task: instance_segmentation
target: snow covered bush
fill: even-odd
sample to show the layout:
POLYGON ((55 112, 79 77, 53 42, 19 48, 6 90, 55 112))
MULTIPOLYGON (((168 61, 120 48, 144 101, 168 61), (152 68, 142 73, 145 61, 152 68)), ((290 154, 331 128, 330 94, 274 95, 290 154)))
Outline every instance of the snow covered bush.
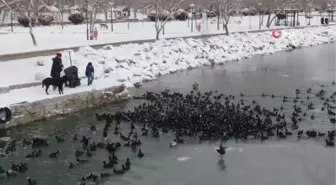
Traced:
POLYGON ((46 14, 42 14, 38 16, 38 22, 42 24, 40 25, 46 26, 50 25, 54 20, 54 18, 51 14, 45 13, 46 14))
POLYGON ((38 60, 37 61, 37 66, 44 66, 44 61, 40 59, 38 60))
MULTIPOLYGON (((160 21, 164 21, 168 19, 168 20, 172 20, 172 17, 168 18, 169 14, 169 12, 167 11, 163 11, 159 13, 158 17, 160 21)), ((155 22, 156 20, 156 15, 155 11, 151 11, 147 16, 149 20, 155 22)))
POLYGON ((74 24, 76 24, 74 25, 81 24, 84 20, 84 16, 79 12, 77 12, 72 14, 68 17, 69 21, 70 21, 74 24))
POLYGON ((32 26, 34 26, 36 21, 36 18, 34 17, 29 18, 28 16, 18 16, 18 23, 25 27, 29 27, 29 24, 31 20, 32 22, 32 26))
POLYGON ((184 21, 188 19, 188 13, 184 10, 183 9, 179 9, 175 14, 174 16, 176 20, 184 21))
POLYGON ((206 11, 207 16, 208 18, 212 18, 217 16, 217 13, 213 11, 206 11))
POLYGON ((37 81, 41 81, 46 78, 46 75, 42 73, 36 73, 35 76, 35 80, 37 81))

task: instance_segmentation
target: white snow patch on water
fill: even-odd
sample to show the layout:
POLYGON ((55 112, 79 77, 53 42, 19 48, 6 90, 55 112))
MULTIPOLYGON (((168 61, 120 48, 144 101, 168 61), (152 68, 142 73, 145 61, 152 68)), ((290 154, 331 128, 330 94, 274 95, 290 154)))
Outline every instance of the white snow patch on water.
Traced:
POLYGON ((177 160, 181 162, 187 161, 188 160, 192 158, 190 157, 187 156, 183 157, 179 157, 177 160))
POLYGON ((282 75, 281 76, 285 77, 289 77, 290 75, 285 72, 284 72, 280 74, 282 75))

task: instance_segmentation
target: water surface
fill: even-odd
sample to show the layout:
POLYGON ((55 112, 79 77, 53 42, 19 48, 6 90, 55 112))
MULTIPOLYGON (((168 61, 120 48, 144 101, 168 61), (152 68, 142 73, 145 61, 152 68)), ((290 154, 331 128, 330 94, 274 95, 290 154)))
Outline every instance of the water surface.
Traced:
MULTIPOLYGON (((140 160, 128 148, 123 148, 116 154, 122 161, 129 156, 133 165, 131 171, 122 176, 114 176, 98 183, 106 185, 196 185, 246 185, 335 185, 335 148, 325 148, 323 139, 305 140, 297 141, 295 137, 280 141, 276 139, 267 142, 253 141, 239 142, 229 141, 226 145, 230 148, 222 160, 214 150, 218 143, 207 143, 199 144, 191 139, 189 143, 172 149, 168 147, 172 137, 170 133, 157 139, 149 138, 142 138, 145 157, 140 160)), ((320 84, 330 84, 335 78, 336 48, 335 44, 302 49, 291 52, 284 52, 269 56, 258 56, 238 62, 232 62, 222 66, 206 67, 181 72, 161 77, 157 80, 145 83, 141 89, 131 89, 131 94, 138 95, 146 91, 161 91, 166 89, 182 92, 188 92, 194 82, 198 83, 201 91, 213 90, 215 89, 226 94, 236 94, 238 101, 240 92, 245 94, 244 100, 249 103, 253 99, 270 108, 283 105, 281 96, 295 97, 295 89, 299 88, 304 92, 311 87, 316 91, 321 89, 320 84), (273 98, 262 98, 260 93, 273 94, 280 97, 273 98)), ((68 167, 69 162, 74 160, 74 151, 81 148, 79 144, 71 140, 74 133, 91 135, 95 141, 100 141, 102 125, 97 123, 93 116, 93 112, 112 112, 117 110, 131 108, 140 102, 133 100, 115 105, 78 113, 67 117, 53 119, 12 129, 0 134, 10 136, 18 139, 40 135, 50 136, 51 147, 43 150, 45 155, 39 159, 27 160, 22 157, 31 152, 30 148, 19 147, 17 151, 7 158, 0 158, 0 166, 9 167, 10 162, 19 162, 23 161, 29 164, 29 171, 14 179, 8 179, 0 180, 0 184, 9 185, 18 185, 25 184, 25 178, 29 176, 38 180, 38 184, 59 185, 67 185, 76 184, 81 176, 94 172, 96 173, 109 171, 102 168, 102 161, 107 159, 108 153, 104 151, 97 152, 89 164, 80 166, 70 171, 68 167), (52 138, 54 134, 62 135, 68 140, 60 145, 52 138), (58 149, 62 152, 58 160, 50 160, 47 156, 58 149), (97 124, 98 130, 97 134, 89 132, 89 124, 97 124)), ((300 128, 313 128, 323 132, 335 127, 329 121, 327 114, 319 109, 322 107, 320 99, 312 98, 317 110, 307 112, 309 116, 301 123, 300 128), (317 117, 313 121, 308 118, 313 114, 317 117)), ((286 114, 292 112, 292 101, 284 104, 286 114)), ((329 94, 335 91, 335 86, 324 88, 329 94)), ((112 133, 108 139, 114 141, 120 141, 112 133)), ((124 132, 131 126, 124 124, 124 132)), ((304 101, 302 107, 308 105, 309 101, 304 101)), ((308 95, 302 94, 303 99, 308 95)))

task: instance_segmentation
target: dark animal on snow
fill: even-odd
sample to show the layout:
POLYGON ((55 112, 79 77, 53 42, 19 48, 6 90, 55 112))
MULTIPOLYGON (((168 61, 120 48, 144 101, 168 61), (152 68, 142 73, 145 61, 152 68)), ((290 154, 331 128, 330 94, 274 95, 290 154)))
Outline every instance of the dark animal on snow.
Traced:
POLYGON ((108 25, 103 23, 104 24, 100 24, 100 27, 103 28, 108 29, 108 25))
POLYGON ((43 89, 45 85, 46 87, 46 89, 45 90, 47 95, 49 95, 48 90, 50 86, 50 85, 54 86, 58 88, 59 94, 63 94, 63 85, 66 81, 66 76, 64 76, 60 78, 53 78, 49 77, 43 80, 42 83, 42 87, 43 89))

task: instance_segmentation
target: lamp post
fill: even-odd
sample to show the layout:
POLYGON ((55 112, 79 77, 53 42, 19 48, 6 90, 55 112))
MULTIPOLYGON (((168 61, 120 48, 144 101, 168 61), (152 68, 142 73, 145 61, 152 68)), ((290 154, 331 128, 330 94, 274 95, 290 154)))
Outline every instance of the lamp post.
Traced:
POLYGON ((88 15, 88 0, 86 0, 86 17, 85 15, 86 19, 86 30, 87 40, 91 39, 89 37, 89 30, 88 15))
POLYGON ((11 26, 11 32, 13 32, 13 11, 10 12, 11 26))
POLYGON ((308 17, 309 21, 308 25, 310 26, 311 22, 311 17, 312 19, 311 14, 311 10, 312 4, 308 4, 309 12, 308 17))
POLYGON ((259 10, 259 29, 261 29, 261 25, 263 24, 263 13, 261 12, 262 8, 261 10, 263 3, 259 2, 258 4, 259 10))
POLYGON ((110 7, 110 17, 111 21, 110 19, 111 27, 111 31, 112 33, 114 29, 113 28, 113 3, 109 3, 110 7))
POLYGON ((220 20, 220 13, 221 15, 220 10, 220 0, 217 0, 218 5, 217 3, 217 9, 218 13, 217 14, 217 30, 219 30, 220 26, 219 28, 220 20))
POLYGON ((193 23, 194 13, 193 15, 194 11, 195 4, 190 4, 189 6, 191 9, 191 32, 193 32, 193 23))

